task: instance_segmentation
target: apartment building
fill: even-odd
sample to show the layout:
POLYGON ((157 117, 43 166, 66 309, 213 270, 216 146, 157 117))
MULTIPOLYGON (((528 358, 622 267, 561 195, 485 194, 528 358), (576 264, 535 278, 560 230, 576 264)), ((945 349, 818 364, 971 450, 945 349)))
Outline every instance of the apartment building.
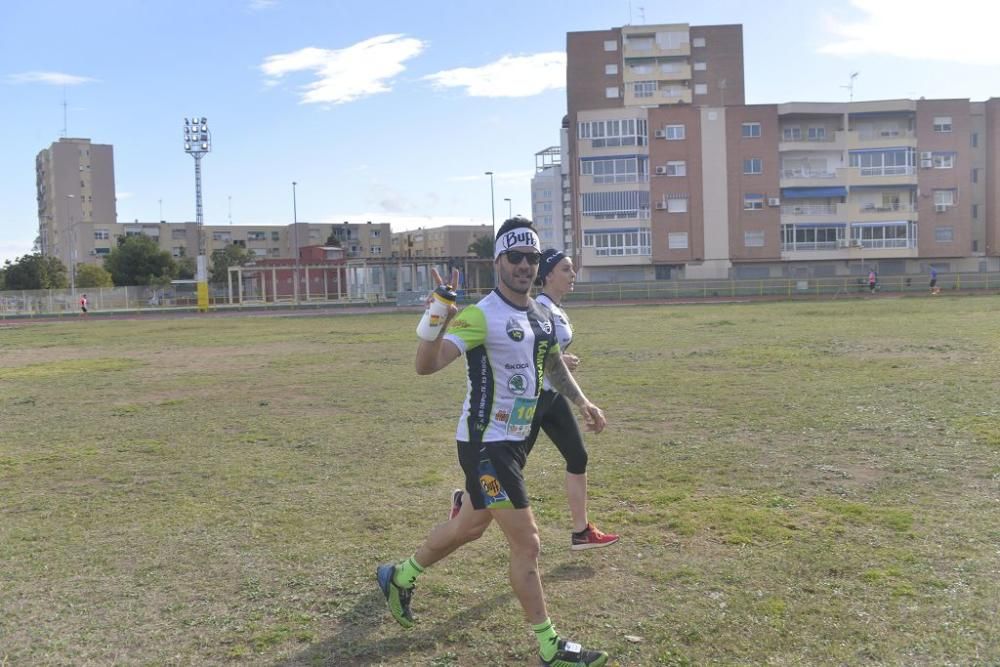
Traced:
POLYGON ((392 234, 391 245, 391 257, 396 258, 435 257, 470 257, 469 247, 480 237, 493 238, 492 225, 442 225, 444 226, 397 232, 392 234))
POLYGON ((87 261, 93 246, 89 242, 94 225, 114 225, 117 221, 113 153, 112 145, 93 144, 87 138, 63 138, 40 151, 36 157, 36 193, 38 216, 38 238, 43 254, 57 256, 68 268, 75 263, 87 261))
POLYGON ((555 248, 564 252, 565 246, 563 223, 563 209, 564 205, 563 182, 562 149, 558 146, 551 146, 535 154, 535 173, 531 180, 531 218, 538 233, 543 248, 555 248))
POLYGON ((744 104, 740 26, 689 27, 678 23, 568 34, 568 105, 571 130, 570 153, 574 236, 582 242, 575 255, 584 281, 609 281, 692 278, 814 277, 865 274, 873 268, 883 274, 924 272, 932 266, 940 271, 1000 271, 997 195, 1000 190, 997 144, 1000 100, 887 100, 845 103, 744 104))
MULTIPOLYGON (((568 208, 574 240, 573 255, 586 281, 640 280, 671 277, 671 258, 703 262, 705 249, 700 230, 691 226, 696 217, 689 210, 703 205, 687 188, 689 178, 699 181, 700 156, 686 154, 701 138, 693 120, 700 107, 744 104, 742 26, 691 26, 687 24, 664 24, 567 33, 567 77, 569 196, 568 208), (663 243, 658 252, 659 264, 653 262, 654 217, 651 210, 650 160, 651 113, 667 140, 683 142, 664 148, 664 169, 674 169, 673 179, 655 193, 663 206, 656 235, 663 243), (693 140, 674 134, 691 125, 693 140), (679 218, 665 218, 667 211, 679 218)), ((711 200, 712 216, 717 216, 721 203, 711 200)))

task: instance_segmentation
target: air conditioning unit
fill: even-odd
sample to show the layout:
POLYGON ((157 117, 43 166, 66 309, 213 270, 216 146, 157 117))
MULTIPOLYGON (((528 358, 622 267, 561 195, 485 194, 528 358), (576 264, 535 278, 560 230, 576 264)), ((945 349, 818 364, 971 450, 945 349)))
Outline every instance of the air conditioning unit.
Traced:
POLYGON ((657 175, 666 175, 667 173, 667 168, 664 166, 656 166, 653 172, 657 175))
POLYGON ((932 168, 933 166, 933 160, 931 159, 926 159, 928 160, 921 159, 920 164, 921 168, 932 168))
POLYGON ((940 213, 942 213, 947 212, 950 207, 948 204, 936 204, 935 207, 935 212, 940 213))
POLYGON ((933 152, 929 151, 925 151, 920 153, 920 157, 921 161, 926 160, 933 160, 933 152))
POLYGON ((654 138, 663 139, 665 139, 666 135, 665 130, 661 129, 654 131, 654 138))
POLYGON ((780 203, 780 198, 768 198, 767 203, 769 207, 779 207, 781 202, 780 203))
POLYGON ((664 201, 660 201, 655 203, 655 209, 658 210, 667 210, 667 203, 664 201))
POLYGON ((851 239, 837 239, 837 248, 847 248, 851 247, 851 239))

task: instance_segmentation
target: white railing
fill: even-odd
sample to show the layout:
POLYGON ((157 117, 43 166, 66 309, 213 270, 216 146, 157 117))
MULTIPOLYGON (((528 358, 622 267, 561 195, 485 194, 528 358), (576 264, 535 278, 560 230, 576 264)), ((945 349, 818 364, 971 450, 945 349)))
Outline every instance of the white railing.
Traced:
POLYGON ((781 251, 785 252, 804 251, 813 251, 834 250, 842 246, 836 241, 818 241, 814 242, 783 242, 781 245, 781 251))
MULTIPOLYGON (((866 249, 908 248, 915 248, 917 242, 915 238, 908 239, 906 238, 897 238, 893 239, 860 239, 861 246, 866 249)), ((853 242, 858 243, 859 239, 852 239, 853 242)))
POLYGON ((836 205, 814 204, 804 204, 800 205, 781 205, 781 213, 788 215, 805 215, 809 216, 822 215, 834 215, 837 211, 836 205))
POLYGON ((860 213, 877 213, 900 212, 913 212, 917 209, 913 205, 898 203, 896 204, 885 204, 881 205, 873 204, 865 204, 858 209, 860 213))
POLYGON ((908 175, 912 175, 916 173, 915 167, 909 166, 882 166, 878 167, 859 167, 860 176, 865 177, 895 176, 908 175))
POLYGON ((813 136, 801 135, 795 136, 787 135, 783 135, 781 142, 808 142, 812 143, 835 142, 835 136, 831 135, 813 136))
POLYGON ((859 141, 877 141, 896 138, 911 138, 915 137, 915 132, 911 130, 879 130, 877 131, 867 131, 858 133, 858 137, 859 141))
POLYGON ((802 169, 786 169, 781 171, 781 178, 791 179, 792 178, 834 178, 837 176, 836 172, 832 172, 824 170, 802 169))

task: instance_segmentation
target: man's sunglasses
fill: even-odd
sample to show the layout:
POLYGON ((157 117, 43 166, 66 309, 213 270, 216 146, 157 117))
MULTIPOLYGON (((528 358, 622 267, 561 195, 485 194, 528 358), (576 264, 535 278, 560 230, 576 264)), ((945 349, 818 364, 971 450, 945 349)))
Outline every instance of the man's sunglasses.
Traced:
POLYGON ((525 252, 513 250, 504 252, 508 260, 511 264, 518 265, 525 259, 527 259, 529 265, 539 265, 541 254, 537 252, 525 252))

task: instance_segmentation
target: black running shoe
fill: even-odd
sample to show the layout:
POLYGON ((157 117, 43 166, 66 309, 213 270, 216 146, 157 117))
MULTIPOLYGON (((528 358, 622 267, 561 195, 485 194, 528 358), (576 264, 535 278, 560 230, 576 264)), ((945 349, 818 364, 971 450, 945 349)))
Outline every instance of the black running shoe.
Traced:
POLYGON ((400 587, 394 583, 393 578, 396 568, 395 564, 384 564, 377 567, 377 574, 378 584, 386 599, 388 609, 395 620, 404 628, 410 628, 415 624, 409 608, 413 590, 400 587))
POLYGON ((607 653, 584 649, 580 644, 560 639, 557 644, 558 648, 556 653, 550 661, 541 660, 541 665, 548 667, 601 667, 606 665, 609 657, 607 653))

